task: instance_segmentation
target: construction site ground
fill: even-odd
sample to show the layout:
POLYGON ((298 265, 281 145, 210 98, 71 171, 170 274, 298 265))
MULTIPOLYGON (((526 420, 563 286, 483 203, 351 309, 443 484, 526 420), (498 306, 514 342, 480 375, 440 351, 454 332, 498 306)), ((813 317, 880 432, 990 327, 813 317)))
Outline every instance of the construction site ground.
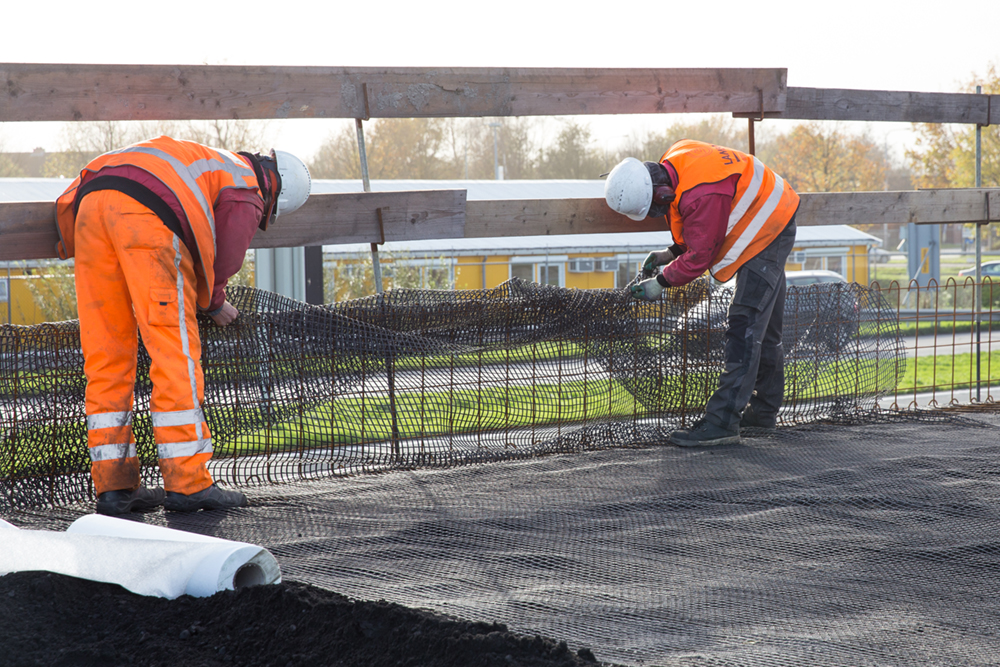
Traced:
MULTIPOLYGON (((637 665, 1000 665, 1000 414, 938 412, 889 418, 865 425, 820 424, 785 428, 725 448, 683 449, 668 446, 598 451, 438 469, 417 469, 249 488, 251 508, 191 514, 150 513, 136 520, 267 546, 280 562, 286 583, 197 600, 140 598, 115 587, 34 572, 0 578, 0 665, 182 664, 193 665, 565 665, 597 662, 637 665)), ((24 528, 63 529, 89 506, 19 512, 4 518, 24 528)))

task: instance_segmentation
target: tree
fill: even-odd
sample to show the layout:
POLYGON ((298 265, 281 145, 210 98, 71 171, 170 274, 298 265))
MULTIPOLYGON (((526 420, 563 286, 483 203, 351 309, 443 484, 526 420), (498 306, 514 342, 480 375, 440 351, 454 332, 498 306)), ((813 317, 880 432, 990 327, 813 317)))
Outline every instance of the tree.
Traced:
POLYGON ((329 136, 309 163, 309 169, 313 178, 328 179, 361 179, 361 173, 358 152, 357 138, 353 124, 349 126, 345 124, 337 131, 329 136))
POLYGON ((605 157, 592 146, 592 133, 589 126, 580 124, 574 121, 566 121, 557 136, 554 144, 542 149, 537 171, 539 178, 562 179, 597 179, 602 172, 607 171, 605 157))
POLYGON ((267 154, 271 146, 271 134, 269 122, 238 119, 219 119, 205 122, 189 121, 176 124, 171 135, 178 139, 193 141, 206 145, 235 152, 242 151, 267 154))
POLYGON ((762 160, 790 183, 798 192, 831 192, 881 190, 885 188, 888 165, 884 151, 867 134, 855 135, 842 131, 837 124, 823 124, 814 121, 796 126, 792 131, 778 137, 758 151, 762 160))
POLYGON ((745 151, 748 145, 748 139, 745 127, 737 124, 733 119, 720 115, 712 115, 695 123, 677 122, 666 127, 661 131, 648 131, 642 134, 631 134, 615 155, 612 162, 616 163, 625 157, 632 156, 644 161, 658 161, 671 145, 682 139, 692 139, 745 151))
MULTIPOLYGON (((444 124, 441 119, 420 118, 416 119, 378 119, 365 126, 366 153, 370 179, 435 179, 449 177, 447 163, 440 156, 444 141, 444 124)), ((356 179, 361 177, 356 131, 353 125, 346 125, 326 140, 310 164, 310 170, 315 178, 356 179)))
POLYGON ((13 161, 9 155, 4 151, 4 140, 0 136, 0 178, 22 177, 24 173, 23 169, 13 161))
MULTIPOLYGON (((906 152, 915 173, 917 187, 975 187, 975 143, 976 127, 971 125, 914 124, 913 125, 917 133, 916 148, 906 152)), ((992 125, 981 128, 982 156, 981 170, 983 187, 1000 187, 1000 126, 992 125)), ((981 85, 984 94, 1000 94, 1000 75, 995 64, 990 64, 984 77, 975 76, 964 88, 964 92, 974 92, 976 85, 981 85)))
MULTIPOLYGON (((914 124, 914 128, 917 133, 916 147, 905 152, 914 170, 917 188, 975 187, 975 146, 976 126, 970 125, 914 124)), ((983 187, 1000 187, 1000 127, 992 125, 981 128, 981 182, 983 187)), ((990 64, 984 77, 975 76, 964 88, 964 92, 974 92, 976 85, 980 85, 984 94, 1000 94, 1000 75, 995 64, 990 64)), ((1000 230, 991 225, 986 227, 987 247, 995 247, 1000 240, 1000 230)))

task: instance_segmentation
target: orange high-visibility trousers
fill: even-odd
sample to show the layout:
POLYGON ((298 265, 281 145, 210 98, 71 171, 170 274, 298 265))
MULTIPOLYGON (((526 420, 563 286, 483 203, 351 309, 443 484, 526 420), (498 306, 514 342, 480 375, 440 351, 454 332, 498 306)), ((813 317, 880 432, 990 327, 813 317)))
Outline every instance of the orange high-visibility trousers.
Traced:
POLYGON ((132 422, 138 344, 137 327, 151 359, 151 419, 165 490, 187 494, 203 490, 213 483, 205 465, 212 454, 212 440, 202 409, 204 393, 200 340, 196 320, 196 280, 191 252, 149 209, 118 191, 96 191, 82 198, 76 220, 75 276, 85 373, 88 443, 96 492, 138 488, 140 480, 132 422))

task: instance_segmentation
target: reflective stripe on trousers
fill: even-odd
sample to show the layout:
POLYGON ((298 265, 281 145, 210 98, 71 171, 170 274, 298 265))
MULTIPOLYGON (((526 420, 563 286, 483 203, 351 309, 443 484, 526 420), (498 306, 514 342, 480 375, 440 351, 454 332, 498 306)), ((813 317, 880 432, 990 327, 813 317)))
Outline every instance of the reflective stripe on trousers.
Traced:
POLYGON ((202 412, 203 384, 195 301, 196 279, 190 252, 156 216, 128 196, 115 191, 97 191, 84 196, 77 215, 75 272, 85 373, 87 377, 86 406, 93 477, 97 493, 139 486, 139 469, 131 423, 138 342, 137 327, 151 359, 150 376, 152 381, 151 416, 166 490, 192 494, 212 484, 206 465, 212 454, 211 436, 202 412), (128 426, 120 422, 127 413, 128 426))

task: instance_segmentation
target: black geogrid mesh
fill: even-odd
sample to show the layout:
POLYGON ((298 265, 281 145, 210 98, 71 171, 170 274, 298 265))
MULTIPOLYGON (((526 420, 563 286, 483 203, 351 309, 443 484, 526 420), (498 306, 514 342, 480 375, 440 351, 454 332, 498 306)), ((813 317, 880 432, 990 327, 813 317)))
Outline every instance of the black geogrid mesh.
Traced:
MULTIPOLYGON (((206 413, 214 437, 213 475, 231 485, 242 486, 397 467, 434 466, 529 457, 544 453, 635 446, 662 441, 674 429, 699 417, 723 367, 725 311, 732 292, 699 281, 683 289, 670 289, 659 303, 639 303, 620 290, 570 290, 512 280, 494 289, 479 291, 394 290, 381 295, 320 307, 247 288, 233 288, 229 295, 242 317, 224 329, 204 322, 201 328, 206 386, 206 413)), ((28 507, 68 502, 90 496, 83 398, 84 383, 76 322, 29 327, 0 327, 0 486, 5 506, 28 507)), ((787 425, 826 417, 861 423, 877 413, 877 397, 894 388, 903 365, 895 315, 877 293, 855 284, 790 288, 786 304, 786 405, 780 421, 787 425)), ((141 352, 134 427, 145 481, 158 483, 148 410, 148 358, 141 352)))
MULTIPOLYGON (((221 512, 147 514, 137 520, 266 546, 277 558, 285 578, 315 584, 354 598, 389 601, 477 621, 506 623, 513 631, 565 640, 573 650, 589 646, 600 660, 633 665, 824 667, 1000 665, 1000 444, 997 413, 965 417, 941 413, 884 414, 866 424, 811 424, 781 428, 767 437, 745 437, 743 445, 692 450, 664 446, 585 452, 448 468, 425 468, 253 488, 250 508, 221 512)), ((63 528, 89 506, 17 512, 7 518, 24 527, 63 528)))

